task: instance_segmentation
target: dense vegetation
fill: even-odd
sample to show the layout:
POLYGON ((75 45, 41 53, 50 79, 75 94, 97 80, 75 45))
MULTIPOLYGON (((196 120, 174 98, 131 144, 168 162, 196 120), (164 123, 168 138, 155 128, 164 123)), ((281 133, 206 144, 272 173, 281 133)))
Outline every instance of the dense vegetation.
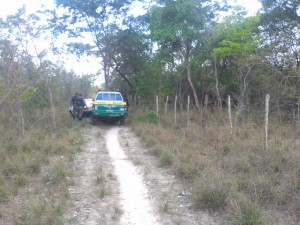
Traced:
MULTIPOLYGON (((56 0, 56 10, 43 9, 29 16, 23 7, 16 14, 0 20, 0 172, 0 204, 8 204, 10 197, 17 193, 20 187, 30 186, 30 179, 40 172, 41 168, 49 163, 49 158, 62 154, 71 157, 74 147, 81 144, 73 142, 72 134, 65 129, 74 126, 67 114, 67 106, 71 96, 76 90, 89 97, 93 90, 96 76, 104 76, 103 88, 117 89, 129 95, 134 102, 151 109, 157 95, 161 106, 168 97, 169 103, 174 103, 175 95, 181 113, 185 112, 188 96, 192 97, 192 109, 194 113, 191 117, 192 127, 179 120, 175 125, 168 120, 174 116, 156 118, 156 113, 150 112, 140 119, 144 122, 154 122, 159 125, 143 126, 144 132, 157 131, 153 135, 144 137, 149 146, 155 145, 153 150, 160 158, 162 165, 172 166, 182 178, 192 180, 195 188, 196 205, 214 210, 227 209, 226 214, 234 217, 233 224, 269 224, 276 223, 270 217, 272 210, 277 210, 279 218, 284 221, 285 215, 289 215, 289 222, 299 223, 299 172, 296 167, 298 158, 296 140, 299 136, 300 114, 299 84, 300 70, 300 0, 261 0, 263 10, 255 16, 248 16, 243 8, 228 6, 225 1, 187 0, 160 0, 144 1, 144 11, 138 16, 132 13, 133 0, 76 0, 56 0), (80 57, 91 56, 99 62, 99 74, 88 74, 81 76, 66 70, 63 63, 57 60, 68 52, 80 57), (271 96, 270 109, 272 114, 270 131, 271 135, 269 155, 265 155, 261 146, 262 138, 258 135, 262 131, 264 98, 267 93, 271 96), (228 130, 226 109, 228 94, 232 97, 234 124, 235 130, 232 136, 228 130), (156 146, 157 137, 163 137, 160 143, 164 144, 165 140, 177 140, 171 135, 184 137, 171 145, 156 146), (214 116, 209 116, 204 106, 205 98, 214 116), (208 168, 200 176, 199 168, 208 168), (64 49, 60 44, 61 40, 66 41, 64 49), (224 174, 224 170, 229 175, 223 179, 224 174), (182 153, 183 148, 191 150, 182 153), (207 182, 208 176, 213 178, 207 182)), ((60 179, 63 168, 59 163, 50 166, 51 172, 43 184, 55 183, 63 194, 67 180, 60 179)), ((33 214, 16 219, 16 224, 22 224, 19 219, 31 224, 30 218, 33 214)), ((59 221, 43 222, 45 218, 41 218, 38 222, 58 225, 59 221)), ((31 207, 36 211, 42 203, 37 203, 31 207)), ((61 210, 58 205, 53 204, 59 214, 61 210)), ((137 125, 136 129, 143 135, 143 130, 137 125)))

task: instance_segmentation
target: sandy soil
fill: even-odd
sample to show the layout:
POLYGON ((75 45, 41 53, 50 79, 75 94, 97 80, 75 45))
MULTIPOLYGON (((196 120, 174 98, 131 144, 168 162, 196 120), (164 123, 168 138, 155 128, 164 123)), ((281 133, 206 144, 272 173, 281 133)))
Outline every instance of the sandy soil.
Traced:
POLYGON ((149 154, 147 149, 143 148, 139 140, 129 127, 119 127, 115 125, 110 126, 88 127, 85 131, 87 142, 82 151, 76 155, 74 163, 74 184, 70 189, 71 196, 67 212, 65 213, 66 224, 84 225, 103 224, 129 225, 152 224, 172 225, 175 224, 201 224, 205 225, 214 224, 218 224, 217 217, 198 210, 194 210, 189 199, 190 191, 188 184, 183 184, 173 175, 169 169, 158 167, 157 159, 149 154))

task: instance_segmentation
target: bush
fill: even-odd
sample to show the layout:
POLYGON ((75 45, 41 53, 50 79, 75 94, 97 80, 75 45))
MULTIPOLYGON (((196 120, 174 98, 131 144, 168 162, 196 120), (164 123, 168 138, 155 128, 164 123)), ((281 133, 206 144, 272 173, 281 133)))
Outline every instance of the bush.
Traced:
POLYGON ((231 224, 236 225, 262 225, 263 223, 261 219, 261 214, 259 209, 258 206, 250 202, 246 201, 242 201, 241 203, 240 201, 239 207, 236 211, 233 216, 231 216, 229 217, 233 219, 231 222, 231 224))
POLYGON ((148 123, 152 123, 157 124, 159 122, 159 118, 158 117, 154 111, 151 110, 147 112, 143 115, 138 117, 138 121, 148 123))
POLYGON ((225 207, 226 201, 228 196, 228 192, 225 187, 226 187, 226 185, 222 183, 217 182, 215 183, 206 183, 202 182, 199 184, 197 184, 197 189, 195 193, 194 200, 195 204, 198 206, 213 210, 217 210, 225 207))

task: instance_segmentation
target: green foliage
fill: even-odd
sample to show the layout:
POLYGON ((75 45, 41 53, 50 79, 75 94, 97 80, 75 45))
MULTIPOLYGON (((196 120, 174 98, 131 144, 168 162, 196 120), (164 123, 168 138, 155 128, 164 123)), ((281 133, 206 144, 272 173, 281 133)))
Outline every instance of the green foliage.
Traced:
POLYGON ((146 123, 152 123, 157 124, 159 122, 159 118, 157 116, 155 111, 150 110, 148 111, 143 115, 138 117, 138 121, 140 121, 146 123))
MULTIPOLYGON (((151 10, 150 15, 151 16, 150 23, 150 29, 153 40, 158 41, 160 47, 160 51, 167 53, 171 54, 177 52, 182 52, 184 48, 195 48, 195 46, 199 46, 199 42, 202 36, 201 33, 204 28, 208 12, 207 8, 202 7, 202 4, 195 0, 188 0, 182 1, 166 1, 163 7, 158 6, 154 6, 151 10)), ((191 54, 188 51, 187 54, 191 54)))
POLYGON ((245 60, 244 57, 249 57, 250 55, 255 53, 260 43, 260 37, 255 35, 256 30, 257 31, 260 20, 260 16, 250 17, 243 17, 239 14, 236 16, 231 16, 227 17, 223 23, 218 24, 215 31, 218 41, 219 39, 218 46, 213 50, 217 57, 225 58, 229 58, 234 60, 237 62, 242 59, 245 60))
POLYGON ((151 61, 153 62, 149 62, 145 67, 144 70, 139 73, 139 80, 136 86, 136 90, 145 102, 146 104, 150 102, 152 102, 155 97, 159 92, 160 84, 159 85, 162 75, 162 70, 160 64, 156 64, 158 63, 151 61))
POLYGON ((21 95, 21 100, 23 103, 27 103, 30 102, 30 101, 37 91, 37 88, 35 87, 30 87, 28 90, 21 95))
POLYGON ((261 0, 262 5, 264 10, 266 13, 264 17, 264 19, 268 20, 268 22, 272 21, 276 23, 276 22, 285 21, 289 23, 294 21, 299 23, 300 17, 299 12, 298 14, 300 1, 298 0, 288 1, 290 0, 261 0))

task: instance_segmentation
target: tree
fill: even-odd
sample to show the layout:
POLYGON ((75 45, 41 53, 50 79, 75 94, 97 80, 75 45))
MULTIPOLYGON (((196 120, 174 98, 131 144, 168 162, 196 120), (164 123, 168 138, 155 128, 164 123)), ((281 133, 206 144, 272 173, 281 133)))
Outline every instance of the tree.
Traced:
POLYGON ((274 94, 276 98, 272 97, 273 101, 276 101, 278 106, 287 106, 292 109, 297 107, 299 103, 299 87, 298 83, 300 75, 300 37, 299 33, 300 15, 300 1, 298 0, 291 1, 287 0, 277 0, 273 1, 267 0, 261 0, 263 8, 263 11, 261 23, 261 32, 264 40, 262 48, 266 55, 264 62, 268 63, 273 72, 276 76, 276 78, 279 82, 277 84, 279 88, 277 90, 274 94))
POLYGON ((276 66, 280 66, 282 68, 287 66, 300 68, 300 49, 299 45, 300 41, 299 29, 300 19, 300 0, 290 1, 287 0, 279 1, 261 0, 264 11, 262 15, 261 30, 265 38, 265 42, 264 45, 266 50, 268 49, 270 53, 272 63, 276 66))
POLYGON ((38 38, 38 33, 33 20, 31 16, 27 17, 24 15, 25 9, 21 8, 15 15, 11 15, 6 18, 6 20, 1 20, 0 23, 1 36, 0 43, 0 107, 4 108, 10 118, 15 118, 15 121, 11 119, 9 121, 8 127, 14 126, 13 125, 16 120, 20 138, 24 136, 29 114, 26 108, 37 90, 36 86, 42 81, 36 77, 36 67, 33 61, 33 56, 29 55, 28 47, 29 43, 34 45, 34 39, 38 38))
POLYGON ((163 5, 155 6, 153 7, 150 13, 150 30, 154 41, 156 41, 159 47, 159 52, 164 55, 167 62, 180 64, 182 62, 185 66, 186 76, 194 97, 194 99, 197 110, 200 110, 198 96, 191 74, 191 62, 192 60, 202 47, 203 43, 202 35, 207 22, 214 17, 213 8, 217 8, 217 4, 213 5, 207 1, 201 0, 179 0, 175 1, 169 0, 159 1, 163 5))
POLYGON ((280 23, 283 21, 288 22, 288 23, 293 21, 299 23, 300 23, 300 12, 299 14, 300 6, 300 0, 292 0, 294 1, 288 0, 260 0, 262 4, 265 13, 263 16, 263 20, 270 21, 268 22, 272 21, 276 23, 278 22, 280 23))
MULTIPOLYGON (((259 62, 257 52, 258 54, 258 48, 261 42, 261 37, 257 33, 260 22, 260 16, 250 17, 245 17, 245 11, 238 11, 233 15, 229 16, 224 19, 224 22, 220 23, 216 28, 215 33, 218 40, 218 46, 213 50, 216 57, 222 62, 226 61, 232 72, 232 82, 238 85, 238 91, 235 96, 238 100, 237 109, 237 113, 242 119, 244 111, 246 111, 247 105, 248 87, 253 79, 254 72, 253 70, 259 62)), ((235 93, 233 88, 231 92, 235 93)))
POLYGON ((57 6, 65 8, 69 11, 62 15, 60 15, 56 12, 52 12, 52 19, 49 20, 54 33, 58 34, 67 32, 70 37, 76 38, 81 37, 81 39, 77 39, 70 43, 71 50, 75 51, 80 55, 84 54, 93 55, 101 58, 101 62, 103 67, 106 88, 108 88, 109 76, 113 61, 111 60, 114 53, 114 47, 112 43, 112 38, 118 29, 118 25, 122 19, 124 14, 128 8, 128 6, 132 0, 80 0, 76 1, 62 0, 56 0, 57 6), (89 38, 89 42, 85 40, 89 38))
POLYGON ((129 86, 134 93, 135 88, 135 84, 137 81, 136 76, 144 69, 145 65, 149 60, 148 52, 150 47, 146 40, 146 35, 140 33, 132 29, 128 29, 124 30, 119 30, 119 31, 114 38, 114 42, 115 50, 112 59, 114 63, 114 69, 129 86))

